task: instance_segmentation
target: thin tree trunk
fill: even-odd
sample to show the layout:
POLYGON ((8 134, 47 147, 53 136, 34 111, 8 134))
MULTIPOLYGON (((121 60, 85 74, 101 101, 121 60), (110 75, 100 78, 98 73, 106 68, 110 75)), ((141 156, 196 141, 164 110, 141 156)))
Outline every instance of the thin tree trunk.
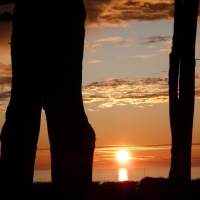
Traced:
POLYGON ((174 28, 173 44, 172 51, 170 55, 169 83, 170 119, 172 138, 171 161, 171 167, 169 175, 169 179, 182 180, 191 180, 191 155, 192 133, 193 125, 194 103, 194 92, 195 62, 195 54, 196 32, 197 23, 198 7, 199 0, 175 0, 174 28))

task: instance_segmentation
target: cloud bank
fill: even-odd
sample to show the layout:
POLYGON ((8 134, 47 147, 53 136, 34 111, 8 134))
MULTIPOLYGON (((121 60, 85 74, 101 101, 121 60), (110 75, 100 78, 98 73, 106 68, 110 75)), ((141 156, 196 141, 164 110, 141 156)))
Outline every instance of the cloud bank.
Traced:
MULTIPOLYGON (((128 0, 84 0, 85 5, 87 14, 86 27, 105 26, 125 26, 128 22, 132 20, 139 21, 152 21, 164 19, 173 19, 173 1, 171 0, 128 0)), ((0 51, 0 55, 6 54, 9 55, 10 51, 8 43, 10 42, 10 37, 12 28, 11 24, 5 23, 1 23, 2 22, 9 21, 12 19, 12 15, 14 4, 4 6, 0 6, 0 51)), ((129 45, 130 41, 123 41, 119 38, 118 42, 120 42, 125 46, 129 45)), ((1 56, 0 57, 1 61, 6 61, 10 59, 8 56, 2 60, 1 56)), ((94 46, 93 48, 102 48, 99 46, 94 46)))
MULTIPOLYGON (((106 108, 116 106, 136 105, 143 104, 151 104, 169 102, 168 91, 168 78, 146 78, 137 80, 118 78, 110 78, 110 79, 92 83, 87 85, 83 86, 83 99, 85 103, 91 103, 98 102, 99 104, 98 108, 106 108)), ((196 84, 195 93, 196 91, 196 98, 200 98, 200 84, 196 84)))
POLYGON ((164 19, 172 19, 173 17, 173 11, 174 7, 173 2, 172 0, 137 0, 138 1, 132 0, 84 0, 85 4, 87 13, 87 25, 90 26, 102 25, 107 26, 114 25, 125 25, 128 21, 132 20, 143 21, 152 21, 164 19))
MULTIPOLYGON (((152 78, 147 78, 139 79, 117 78, 112 78, 105 80, 94 82, 87 85, 83 86, 82 90, 84 103, 91 103, 98 102, 98 108, 106 108, 116 106, 136 105, 143 104, 151 104, 168 102, 169 97, 168 96, 168 78, 152 78)), ((10 96, 11 85, 12 77, 12 71, 10 65, 6 65, 0 61, 0 111, 5 111, 5 102, 9 100, 10 96)), ((200 98, 200 92, 199 75, 197 72, 195 76, 196 80, 195 93, 196 98, 200 98)), ((94 64, 100 62, 100 60, 93 60, 89 63, 94 64)), ((98 111, 98 109, 92 109, 92 111, 98 111)))
MULTIPOLYGON (((172 19, 173 15, 173 1, 171 0, 119 0, 84 0, 85 5, 87 13, 87 23, 86 21, 87 26, 92 26, 103 25, 107 26, 114 25, 125 25, 129 20, 148 21, 166 19, 172 19)), ((4 7, 4 11, 12 11, 13 5, 9 6, 1 6, 0 13, 2 13, 4 7)), ((1 17, 2 20, 9 20, 11 17, 8 13, 1 17)))

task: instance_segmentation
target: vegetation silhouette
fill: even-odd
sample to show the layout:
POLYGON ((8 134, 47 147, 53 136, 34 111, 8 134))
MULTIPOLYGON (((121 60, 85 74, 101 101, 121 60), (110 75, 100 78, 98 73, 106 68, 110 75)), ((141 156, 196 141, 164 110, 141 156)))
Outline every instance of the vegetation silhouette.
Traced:
POLYGON ((170 116, 170 121, 172 138, 171 161, 171 167, 169 175, 170 180, 174 181, 178 180, 182 180, 189 181, 191 178, 191 155, 192 135, 193 123, 194 107, 195 85, 195 54, 196 32, 197 26, 198 8, 199 0, 175 0, 174 25, 174 30, 172 51, 170 54, 169 84, 169 94, 170 116))
POLYGON ((4 194, 5 199, 12 199, 12 194, 16 199, 18 195, 25 198, 24 191, 28 192, 32 189, 34 167, 40 124, 41 110, 44 109, 46 116, 51 155, 51 173, 53 186, 58 190, 61 195, 61 199, 65 198, 74 199, 86 199, 90 192, 90 188, 92 181, 92 172, 93 154, 95 146, 95 132, 89 123, 83 107, 82 96, 82 65, 85 31, 84 24, 86 16, 84 5, 82 0, 68 2, 68 7, 62 6, 58 3, 52 4, 30 2, 25 4, 21 1, 8 1, 4 0, 0 4, 15 3, 13 18, 13 27, 11 39, 12 76, 11 97, 6 113, 6 120, 3 126, 1 134, 1 148, 2 176, 1 178, 3 191, 7 191, 8 187, 13 192, 4 194))
MULTIPOLYGON (((102 182, 104 183, 97 182, 93 182, 91 186, 91 194, 89 200, 148 200, 167 200, 180 199, 199 200, 200 196, 200 189, 199 191, 200 183, 200 179, 192 180, 191 183, 191 187, 186 190, 182 190, 175 198, 171 194, 170 187, 170 183, 169 179, 163 178, 159 178, 147 177, 138 182, 131 181, 117 182, 102 182)), ((26 199, 35 200, 41 200, 45 199, 52 200, 59 199, 59 190, 56 190, 52 183, 43 183, 37 182, 39 183, 34 183, 32 189, 26 195, 26 199)), ((75 187, 74 192, 79 190, 75 187)), ((78 180, 76 185, 79 185, 78 180)))

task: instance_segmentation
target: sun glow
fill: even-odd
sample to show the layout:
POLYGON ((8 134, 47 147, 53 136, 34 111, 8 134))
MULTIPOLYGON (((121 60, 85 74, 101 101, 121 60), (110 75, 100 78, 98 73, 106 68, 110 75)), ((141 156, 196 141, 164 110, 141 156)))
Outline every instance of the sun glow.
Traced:
POLYGON ((129 160, 129 153, 126 151, 122 150, 118 152, 117 153, 117 157, 118 161, 123 162, 125 162, 129 160))

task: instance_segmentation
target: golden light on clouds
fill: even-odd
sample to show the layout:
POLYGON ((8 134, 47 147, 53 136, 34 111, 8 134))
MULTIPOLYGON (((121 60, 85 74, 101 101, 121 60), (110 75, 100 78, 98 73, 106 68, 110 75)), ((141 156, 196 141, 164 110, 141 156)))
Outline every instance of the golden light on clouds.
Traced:
MULTIPOLYGON (((82 91, 83 95, 83 99, 84 103, 92 103, 97 102, 99 103, 97 108, 90 108, 97 110, 100 108, 107 108, 117 106, 135 105, 144 104, 148 104, 152 105, 156 103, 165 103, 169 101, 168 86, 168 78, 152 78, 147 78, 140 79, 116 78, 111 78, 106 80, 98 81, 89 84, 84 86, 82 91)), ((195 97, 200 99, 200 85, 196 80, 195 91, 195 97)), ((200 75, 196 74, 196 79, 198 79, 200 75)))
POLYGON ((87 13, 88 13, 87 18, 87 26, 100 26, 98 25, 107 26, 119 26, 117 25, 125 26, 127 25, 127 21, 133 20, 144 21, 152 21, 166 19, 172 19, 173 17, 173 0, 145 0, 147 1, 140 0, 136 1, 130 0, 95 0, 97 1, 91 0, 84 0, 85 4, 87 13))
POLYGON ((116 41, 120 41, 124 38, 117 36, 116 37, 102 38, 95 41, 96 42, 105 42, 109 41, 110 42, 116 41))
POLYGON ((91 64, 95 64, 101 62, 100 60, 90 60, 92 61, 88 61, 87 63, 91 64))

